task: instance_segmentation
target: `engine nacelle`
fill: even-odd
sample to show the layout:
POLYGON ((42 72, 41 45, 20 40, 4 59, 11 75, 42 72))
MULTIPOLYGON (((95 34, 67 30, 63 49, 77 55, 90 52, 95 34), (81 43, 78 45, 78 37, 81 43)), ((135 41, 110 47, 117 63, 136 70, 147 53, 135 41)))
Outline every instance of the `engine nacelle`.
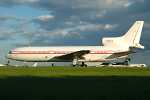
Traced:
POLYGON ((102 43, 103 45, 110 44, 124 44, 125 42, 123 38, 117 37, 113 37, 115 38, 102 38, 102 43))
POLYGON ((108 44, 113 43, 114 43, 114 39, 112 38, 102 38, 102 44, 104 45, 110 43, 108 44))

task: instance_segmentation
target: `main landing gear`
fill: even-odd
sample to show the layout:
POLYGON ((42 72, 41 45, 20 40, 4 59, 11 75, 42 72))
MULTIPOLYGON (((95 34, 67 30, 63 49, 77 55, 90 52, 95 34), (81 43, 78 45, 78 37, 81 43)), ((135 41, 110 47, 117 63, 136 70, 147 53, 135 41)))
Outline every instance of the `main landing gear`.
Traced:
POLYGON ((24 61, 25 65, 26 63, 25 67, 28 67, 28 62, 24 61))
POLYGON ((83 63, 79 66, 83 67, 87 67, 86 63, 85 65, 84 62, 81 62, 83 63))

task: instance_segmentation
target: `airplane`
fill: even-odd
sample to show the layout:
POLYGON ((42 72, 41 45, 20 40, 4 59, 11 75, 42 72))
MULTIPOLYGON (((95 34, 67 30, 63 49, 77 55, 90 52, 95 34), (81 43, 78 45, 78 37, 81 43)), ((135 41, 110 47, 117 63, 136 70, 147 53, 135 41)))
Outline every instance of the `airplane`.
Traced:
POLYGON ((111 65, 114 66, 129 66, 130 64, 129 63, 131 59, 129 58, 128 58, 123 62, 115 62, 111 65))
POLYGON ((9 64, 10 60, 5 64, 0 64, 0 67, 9 66, 9 64))
POLYGON ((36 63, 32 66, 35 67, 37 66, 37 63, 36 63))
POLYGON ((109 66, 111 67, 116 66, 114 67, 118 66, 120 67, 121 66, 129 66, 129 63, 131 59, 129 58, 128 58, 123 62, 113 62, 115 63, 105 62, 100 65, 101 66, 109 66))
POLYGON ((6 65, 0 64, 0 67, 4 67, 6 65))
POLYGON ((9 52, 6 56, 6 58, 19 61, 24 61, 25 64, 26 62, 26 66, 28 66, 28 62, 72 62, 74 63, 70 65, 73 66, 79 66, 75 63, 79 62, 82 62, 82 67, 87 67, 87 65, 83 63, 88 62, 104 62, 113 61, 127 57, 131 54, 134 54, 138 52, 139 51, 131 51, 131 47, 134 47, 143 49, 146 48, 139 43, 143 26, 144 22, 145 21, 136 21, 133 26, 129 29, 125 35, 118 37, 114 37, 102 38, 102 42, 103 46, 61 46, 43 47, 24 47, 15 49, 9 52))

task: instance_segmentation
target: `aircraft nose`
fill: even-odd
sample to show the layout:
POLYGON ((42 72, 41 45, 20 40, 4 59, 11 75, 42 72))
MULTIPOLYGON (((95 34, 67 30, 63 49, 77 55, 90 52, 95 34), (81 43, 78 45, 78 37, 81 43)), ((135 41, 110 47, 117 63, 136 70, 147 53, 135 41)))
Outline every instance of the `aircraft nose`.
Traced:
POLYGON ((12 59, 12 55, 10 54, 6 54, 6 58, 11 59, 12 59))

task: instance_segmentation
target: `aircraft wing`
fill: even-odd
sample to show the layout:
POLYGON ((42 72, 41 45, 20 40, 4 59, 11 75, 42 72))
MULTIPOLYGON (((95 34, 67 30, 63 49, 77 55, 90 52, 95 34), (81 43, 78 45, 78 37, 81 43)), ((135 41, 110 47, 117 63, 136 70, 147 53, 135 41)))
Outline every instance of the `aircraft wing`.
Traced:
POLYGON ((75 52, 68 54, 64 55, 55 57, 55 58, 64 60, 68 60, 79 59, 85 59, 83 56, 91 52, 89 51, 91 50, 83 50, 75 52))
POLYGON ((126 52, 121 52, 115 53, 113 54, 119 57, 128 55, 133 54, 138 52, 140 51, 124 51, 126 52))
POLYGON ((138 52, 140 51, 127 51, 123 52, 119 52, 115 53, 112 55, 111 55, 105 59, 112 59, 124 56, 129 56, 127 55, 133 54, 138 52))

